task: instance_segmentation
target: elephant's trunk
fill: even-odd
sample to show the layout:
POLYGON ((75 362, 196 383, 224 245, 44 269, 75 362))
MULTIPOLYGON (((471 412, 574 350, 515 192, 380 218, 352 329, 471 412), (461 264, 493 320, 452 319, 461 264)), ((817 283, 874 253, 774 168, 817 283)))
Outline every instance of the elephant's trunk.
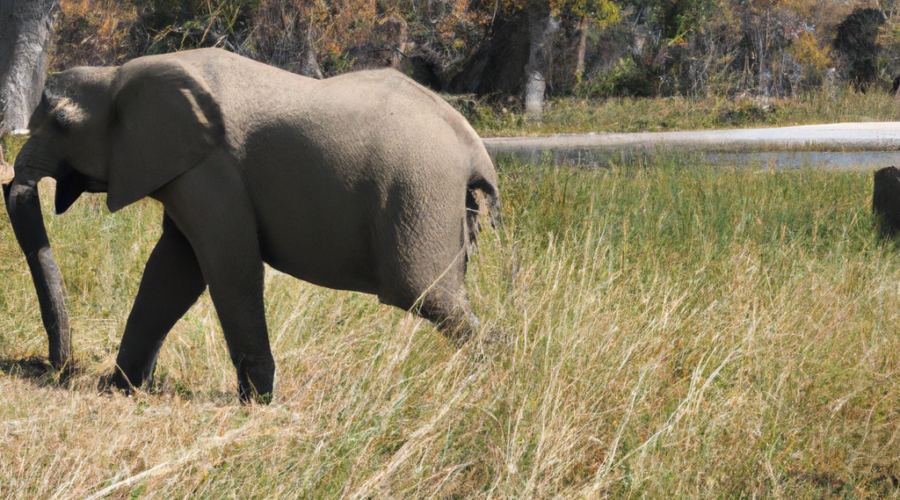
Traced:
POLYGON ((38 296, 43 322, 49 338, 49 361, 55 368, 62 368, 69 362, 71 355, 71 337, 63 293, 64 284, 61 273, 55 262, 49 243, 41 211, 37 182, 46 174, 33 169, 20 169, 17 161, 16 175, 12 182, 3 186, 7 209, 16 238, 27 259, 38 296))

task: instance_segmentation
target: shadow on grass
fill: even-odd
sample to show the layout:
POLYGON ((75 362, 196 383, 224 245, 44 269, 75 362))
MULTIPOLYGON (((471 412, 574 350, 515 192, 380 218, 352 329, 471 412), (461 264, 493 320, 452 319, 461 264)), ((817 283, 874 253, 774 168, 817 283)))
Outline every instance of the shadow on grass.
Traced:
POLYGON ((863 479, 843 479, 834 474, 820 472, 800 471, 789 474, 794 483, 804 483, 811 486, 827 496, 852 496, 855 484, 864 484, 870 489, 884 493, 892 492, 900 486, 900 477, 892 471, 877 465, 872 468, 872 475, 863 479))
POLYGON ((66 386, 73 376, 78 373, 78 366, 72 362, 59 371, 53 367, 46 358, 38 356, 20 357, 14 357, 0 356, 0 373, 10 376, 32 381, 41 386, 66 386))
MULTIPOLYGON (((77 391, 84 388, 84 378, 77 384, 73 383, 81 375, 86 375, 77 363, 71 363, 59 371, 48 362, 47 357, 35 356, 20 357, 0 355, 0 377, 13 377, 28 381, 39 387, 55 387, 77 391)), ((147 396, 175 397, 194 402, 209 402, 224 406, 240 404, 236 391, 204 390, 197 390, 189 388, 168 376, 163 369, 161 374, 157 374, 153 381, 140 388, 135 388, 129 397, 136 396, 142 397, 147 396)), ((102 377, 96 381, 86 385, 87 390, 106 395, 120 394, 124 395, 126 391, 101 384, 102 377)))

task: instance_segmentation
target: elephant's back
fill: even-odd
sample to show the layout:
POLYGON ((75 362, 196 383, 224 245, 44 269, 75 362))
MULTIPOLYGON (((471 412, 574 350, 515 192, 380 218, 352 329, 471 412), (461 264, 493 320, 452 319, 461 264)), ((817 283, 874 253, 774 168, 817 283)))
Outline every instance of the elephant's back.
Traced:
POLYGON ((295 74, 219 49, 201 49, 153 57, 174 57, 200 70, 222 110, 230 147, 238 153, 242 152, 250 135, 286 127, 300 128, 308 141, 324 148, 334 148, 337 155, 345 153, 348 142, 372 150, 420 149, 423 163, 438 157, 446 162, 448 153, 465 151, 468 157, 458 159, 464 164, 488 158, 479 136, 460 113, 433 92, 394 69, 367 70, 349 73, 322 80, 317 80, 295 74))
MULTIPOLYGON (((440 147, 458 148, 463 145, 463 150, 483 149, 480 138, 464 118, 451 106, 433 92, 392 68, 349 73, 314 83, 312 97, 308 103, 314 115, 327 116, 334 132, 355 128, 364 123, 370 125, 359 130, 378 144, 394 145, 399 142, 408 146, 435 150, 440 147)), ((446 148, 441 155, 447 154, 446 148)))

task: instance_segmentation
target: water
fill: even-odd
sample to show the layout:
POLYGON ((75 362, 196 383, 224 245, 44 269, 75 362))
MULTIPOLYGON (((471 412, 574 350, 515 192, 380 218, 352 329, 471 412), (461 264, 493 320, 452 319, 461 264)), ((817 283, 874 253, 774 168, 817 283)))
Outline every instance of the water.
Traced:
POLYGON ((762 168, 778 170, 787 170, 801 168, 813 168, 839 171, 862 170, 873 170, 890 166, 900 166, 900 152, 869 151, 853 152, 798 152, 794 151, 780 152, 738 153, 711 153, 703 155, 710 164, 716 165, 740 166, 745 165, 751 168, 762 168))

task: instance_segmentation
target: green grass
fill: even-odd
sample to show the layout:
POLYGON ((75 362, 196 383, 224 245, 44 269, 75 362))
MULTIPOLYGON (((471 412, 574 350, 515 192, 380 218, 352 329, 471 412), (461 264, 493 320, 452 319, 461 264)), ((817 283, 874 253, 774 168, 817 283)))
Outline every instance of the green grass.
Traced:
MULTIPOLYGON (((840 498, 896 497, 900 446, 900 254, 896 245, 877 242, 870 213, 871 173, 823 173, 807 170, 776 173, 719 170, 674 157, 595 170, 509 163, 500 165, 504 229, 484 231, 469 269, 469 295, 486 331, 457 352, 428 324, 377 303, 375 297, 321 289, 273 272, 266 279, 267 312, 279 374, 273 405, 242 407, 236 401, 235 377, 212 306, 205 296, 172 331, 160 356, 158 390, 129 397, 96 394, 97 378, 110 368, 143 265, 159 232, 160 207, 147 200, 110 216, 100 195, 82 199, 64 217, 46 216, 54 249, 66 280, 80 373, 65 388, 30 372, 29 356, 45 355, 46 343, 27 269, 4 215, 0 219, 0 498, 86 497, 116 484, 112 497, 178 498, 464 498, 733 497, 840 498)), ((50 189, 43 189, 48 214, 50 189)))
POLYGON ((566 98, 549 101, 542 122, 529 121, 521 112, 467 98, 454 97, 449 100, 467 117, 482 136, 488 137, 574 133, 613 133, 763 127, 845 122, 874 121, 894 121, 900 119, 900 101, 889 93, 874 90, 864 95, 845 87, 832 92, 820 91, 786 99, 740 98, 613 98, 602 100, 566 98))
POLYGON ((16 156, 18 152, 27 140, 27 136, 23 135, 3 135, 0 139, 0 148, 3 152, 3 159, 10 164, 14 164, 16 156))

